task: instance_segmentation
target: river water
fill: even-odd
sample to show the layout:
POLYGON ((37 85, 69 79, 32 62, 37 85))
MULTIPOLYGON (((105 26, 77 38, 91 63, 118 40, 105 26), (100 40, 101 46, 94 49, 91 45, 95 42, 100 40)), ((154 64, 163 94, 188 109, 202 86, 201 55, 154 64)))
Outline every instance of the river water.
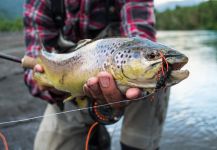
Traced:
MULTIPOLYGON (((189 63, 182 69, 188 69, 190 72, 190 76, 179 84, 172 87, 168 111, 160 146, 162 150, 217 150, 217 79, 217 32, 209 31, 159 31, 158 34, 158 42, 169 46, 176 49, 189 57, 189 63)), ((114 136, 116 140, 117 136, 114 136)), ((116 143, 117 140, 113 141, 116 143)))
POLYGON ((212 150, 217 149, 217 79, 217 32, 205 31, 191 31, 181 32, 174 31, 176 32, 159 32, 159 41, 176 49, 187 55, 189 58, 189 63, 183 68, 187 68, 190 72, 189 78, 177 85, 172 88, 167 118, 164 130, 162 142, 162 147, 165 147, 166 150, 171 149, 171 150, 176 148, 202 150, 212 150))

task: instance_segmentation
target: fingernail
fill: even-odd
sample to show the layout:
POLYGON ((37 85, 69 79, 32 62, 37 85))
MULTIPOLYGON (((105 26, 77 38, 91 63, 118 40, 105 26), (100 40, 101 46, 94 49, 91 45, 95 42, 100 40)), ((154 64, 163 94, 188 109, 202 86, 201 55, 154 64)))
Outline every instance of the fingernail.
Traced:
POLYGON ((110 81, 111 80, 107 77, 102 77, 98 80, 100 80, 100 85, 104 88, 105 88, 109 87, 110 81))
POLYGON ((43 72, 43 71, 42 67, 38 64, 36 64, 35 69, 36 72, 43 72))

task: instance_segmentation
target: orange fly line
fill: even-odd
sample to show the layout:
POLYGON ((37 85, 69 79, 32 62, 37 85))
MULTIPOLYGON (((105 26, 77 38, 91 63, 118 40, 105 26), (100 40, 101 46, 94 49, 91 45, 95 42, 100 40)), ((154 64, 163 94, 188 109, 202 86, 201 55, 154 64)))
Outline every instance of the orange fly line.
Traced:
POLYGON ((88 150, 89 148, 89 142, 91 134, 92 133, 94 128, 98 125, 98 122, 96 122, 92 125, 91 126, 88 132, 85 144, 85 150, 88 150))
POLYGON ((6 150, 8 150, 8 144, 6 139, 3 133, 1 131, 0 133, 0 138, 2 139, 5 149, 6 150))

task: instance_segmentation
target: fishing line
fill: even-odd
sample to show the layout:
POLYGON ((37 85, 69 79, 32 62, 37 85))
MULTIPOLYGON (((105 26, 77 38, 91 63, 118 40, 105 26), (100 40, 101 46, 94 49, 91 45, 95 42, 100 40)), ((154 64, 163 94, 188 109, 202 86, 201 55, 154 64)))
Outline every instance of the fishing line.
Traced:
POLYGON ((154 94, 155 93, 152 93, 148 95, 142 95, 140 98, 128 100, 124 100, 116 102, 113 102, 105 104, 97 105, 98 106, 87 107, 75 109, 70 110, 56 113, 54 113, 46 115, 42 115, 34 117, 32 117, 24 119, 14 120, 10 121, 0 122, 0 125, 10 124, 14 123, 18 123, 28 121, 37 119, 42 118, 52 117, 52 116, 64 114, 78 111, 88 110, 90 108, 98 108, 107 106, 112 105, 123 103, 137 101, 141 100, 150 96, 154 94))

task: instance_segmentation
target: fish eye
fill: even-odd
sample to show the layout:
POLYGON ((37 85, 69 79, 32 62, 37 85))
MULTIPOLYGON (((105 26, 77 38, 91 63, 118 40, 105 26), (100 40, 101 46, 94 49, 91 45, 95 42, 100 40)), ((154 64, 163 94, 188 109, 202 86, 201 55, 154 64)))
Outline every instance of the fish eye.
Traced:
POLYGON ((148 56, 150 59, 154 59, 155 57, 155 52, 154 54, 153 52, 148 55, 148 56))
POLYGON ((147 51, 145 58, 149 60, 158 59, 160 55, 157 51, 149 51, 148 53, 147 51))

